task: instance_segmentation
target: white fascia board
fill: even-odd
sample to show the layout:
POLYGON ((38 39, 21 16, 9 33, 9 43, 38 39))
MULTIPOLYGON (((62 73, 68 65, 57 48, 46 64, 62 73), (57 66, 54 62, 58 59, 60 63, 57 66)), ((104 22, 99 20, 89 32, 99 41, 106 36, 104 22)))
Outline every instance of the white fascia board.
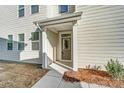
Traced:
POLYGON ((82 12, 77 12, 75 13, 71 13, 63 15, 56 17, 52 18, 48 18, 46 19, 33 22, 34 24, 38 24, 37 23, 41 26, 42 24, 42 26, 54 24, 61 23, 69 22, 77 20, 79 20, 81 17, 82 12))

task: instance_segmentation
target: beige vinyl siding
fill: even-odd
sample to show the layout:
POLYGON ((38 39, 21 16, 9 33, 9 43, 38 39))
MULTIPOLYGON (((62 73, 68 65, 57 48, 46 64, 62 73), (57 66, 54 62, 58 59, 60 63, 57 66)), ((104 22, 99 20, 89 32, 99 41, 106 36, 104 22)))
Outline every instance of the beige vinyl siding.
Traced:
POLYGON ((99 6, 101 5, 93 6, 86 6, 80 5, 82 6, 76 6, 76 10, 77 12, 81 11, 83 12, 82 15, 81 20, 78 21, 77 33, 78 47, 78 66, 81 67, 91 64, 104 64, 111 58, 118 58, 120 62, 124 63, 124 6, 99 6))
POLYGON ((58 34, 53 32, 49 30, 46 31, 47 37, 47 41, 46 39, 47 45, 47 57, 48 65, 52 63, 52 62, 56 60, 56 55, 57 57, 56 53, 57 55, 56 50, 57 52, 57 47, 56 47, 59 39, 58 38, 58 34))
POLYGON ((47 17, 49 18, 58 16, 62 15, 59 13, 59 9, 58 5, 48 5, 47 8, 47 17))

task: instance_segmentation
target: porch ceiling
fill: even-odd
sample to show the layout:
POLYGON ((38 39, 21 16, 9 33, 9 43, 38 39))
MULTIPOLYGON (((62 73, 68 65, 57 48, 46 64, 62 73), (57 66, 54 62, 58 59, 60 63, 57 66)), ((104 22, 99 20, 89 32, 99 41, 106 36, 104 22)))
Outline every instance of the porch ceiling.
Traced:
POLYGON ((62 31, 72 31, 73 27, 73 23, 71 22, 67 23, 59 24, 47 26, 45 27, 50 30, 55 32, 62 31))

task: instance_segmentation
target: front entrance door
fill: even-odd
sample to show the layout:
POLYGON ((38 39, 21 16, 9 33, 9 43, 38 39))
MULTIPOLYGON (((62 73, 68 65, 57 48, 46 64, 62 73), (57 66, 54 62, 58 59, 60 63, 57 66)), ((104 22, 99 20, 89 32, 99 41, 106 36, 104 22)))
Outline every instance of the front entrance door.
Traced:
POLYGON ((69 33, 63 33, 65 34, 61 34, 61 60, 71 60, 71 34, 69 33))

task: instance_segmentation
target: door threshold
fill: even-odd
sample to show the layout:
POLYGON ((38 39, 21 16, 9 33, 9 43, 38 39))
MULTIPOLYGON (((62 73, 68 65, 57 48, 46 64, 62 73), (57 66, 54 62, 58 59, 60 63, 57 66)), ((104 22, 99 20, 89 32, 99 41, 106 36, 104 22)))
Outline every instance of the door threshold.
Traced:
POLYGON ((72 70, 73 70, 73 68, 63 64, 57 61, 53 62, 67 69, 72 70))
POLYGON ((68 62, 72 62, 72 60, 59 60, 62 62, 66 62, 64 61, 68 62))

